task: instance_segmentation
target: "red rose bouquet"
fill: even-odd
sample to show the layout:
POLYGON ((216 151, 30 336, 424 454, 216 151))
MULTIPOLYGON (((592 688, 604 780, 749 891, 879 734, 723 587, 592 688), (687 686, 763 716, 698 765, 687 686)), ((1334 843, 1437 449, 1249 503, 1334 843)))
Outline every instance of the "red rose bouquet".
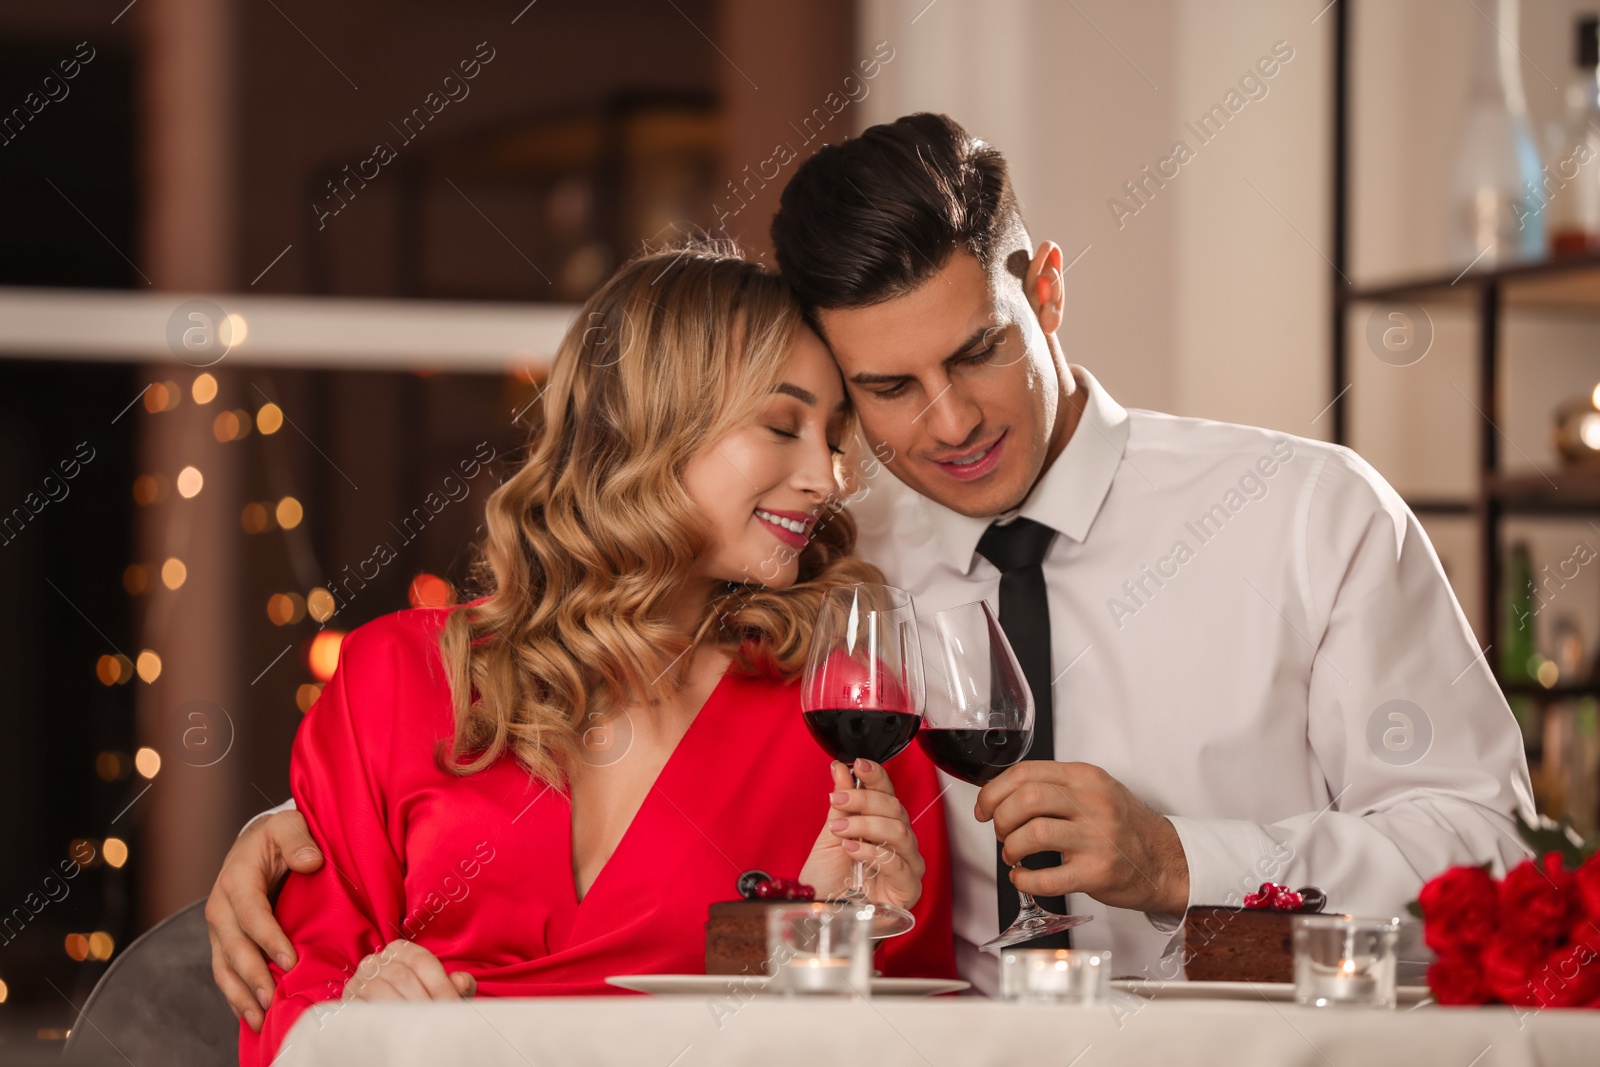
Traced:
POLYGON ((1600 1007, 1600 854, 1562 847, 1515 866, 1498 882, 1482 867, 1453 867, 1426 883, 1412 911, 1422 917, 1424 940, 1438 958, 1428 969, 1427 982, 1439 1004, 1498 1004, 1538 1007, 1600 1007))

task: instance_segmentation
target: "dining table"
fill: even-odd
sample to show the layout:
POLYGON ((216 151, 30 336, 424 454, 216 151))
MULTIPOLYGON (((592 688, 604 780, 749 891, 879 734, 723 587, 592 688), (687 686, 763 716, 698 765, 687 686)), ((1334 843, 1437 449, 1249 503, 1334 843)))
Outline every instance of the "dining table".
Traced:
POLYGON ((282 1067, 344 1067, 374 1063, 403 1067, 457 1063, 494 1067, 565 1065, 816 1067, 825 1064, 979 1067, 983 1065, 1074 1067, 1124 1064, 1349 1067, 1521 1067, 1600 1064, 1600 1010, 1440 1006, 1429 1001, 1388 1009, 1302 1006, 1267 994, 1220 999, 1113 991, 1109 999, 1087 1005, 1011 1002, 978 996, 886 997, 859 1000, 755 994, 732 988, 719 994, 465 1000, 457 1003, 335 1003, 305 1014, 288 1036, 276 1064, 282 1067))

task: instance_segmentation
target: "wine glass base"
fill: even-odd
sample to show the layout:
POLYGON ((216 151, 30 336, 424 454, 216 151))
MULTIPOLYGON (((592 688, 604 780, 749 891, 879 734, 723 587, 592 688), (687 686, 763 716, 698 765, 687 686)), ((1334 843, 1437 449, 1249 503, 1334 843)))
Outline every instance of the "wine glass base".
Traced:
POLYGON ((858 901, 846 899, 837 902, 851 904, 859 907, 862 911, 871 913, 871 927, 869 935, 872 939, 881 939, 908 933, 916 924, 915 916, 906 910, 893 905, 877 904, 865 899, 858 901))
POLYGON ((980 950, 997 952, 1001 949, 1024 943, 1051 934, 1064 931, 1092 920, 1093 915, 1058 915, 1046 913, 1039 916, 1018 920, 996 937, 980 946, 980 950))

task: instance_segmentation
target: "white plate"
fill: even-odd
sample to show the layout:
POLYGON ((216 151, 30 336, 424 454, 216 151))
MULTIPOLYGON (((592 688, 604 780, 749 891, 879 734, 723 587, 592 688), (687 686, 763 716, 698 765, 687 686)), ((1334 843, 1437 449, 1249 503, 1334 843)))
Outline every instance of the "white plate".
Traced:
MULTIPOLYGON (((612 976, 605 979, 608 984, 629 990, 658 995, 720 996, 736 991, 763 992, 771 979, 765 976, 666 974, 655 975, 612 976)), ((959 980, 884 977, 873 977, 871 986, 873 996, 927 996, 964 990, 970 987, 970 982, 959 980)))
MULTIPOLYGON (((1294 1002, 1294 985, 1289 983, 1266 983, 1203 981, 1166 982, 1157 980, 1118 979, 1111 982, 1112 988, 1150 998, 1253 1000, 1261 1000, 1294 1002)), ((1425 986, 1397 986, 1395 999, 1399 1005, 1416 1004, 1431 998, 1431 991, 1425 986)))

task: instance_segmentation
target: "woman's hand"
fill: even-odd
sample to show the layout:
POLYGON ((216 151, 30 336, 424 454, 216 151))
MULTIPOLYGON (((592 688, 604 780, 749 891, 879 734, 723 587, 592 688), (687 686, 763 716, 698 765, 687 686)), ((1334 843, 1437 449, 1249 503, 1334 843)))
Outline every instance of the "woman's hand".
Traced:
POLYGON ((848 884, 853 863, 864 863, 863 888, 871 901, 910 909, 920 898, 925 864, 919 851, 909 815, 894 794, 892 783, 881 765, 867 760, 856 760, 854 770, 863 787, 854 789, 849 766, 836 761, 831 765, 835 788, 826 822, 800 874, 801 881, 814 887, 818 900, 841 897, 848 884))
POLYGON ((389 942, 382 951, 366 956, 345 986, 341 1000, 400 1001, 455 1000, 472 997, 476 991, 476 980, 466 971, 446 973, 440 960, 429 951, 413 942, 401 939, 389 942))

